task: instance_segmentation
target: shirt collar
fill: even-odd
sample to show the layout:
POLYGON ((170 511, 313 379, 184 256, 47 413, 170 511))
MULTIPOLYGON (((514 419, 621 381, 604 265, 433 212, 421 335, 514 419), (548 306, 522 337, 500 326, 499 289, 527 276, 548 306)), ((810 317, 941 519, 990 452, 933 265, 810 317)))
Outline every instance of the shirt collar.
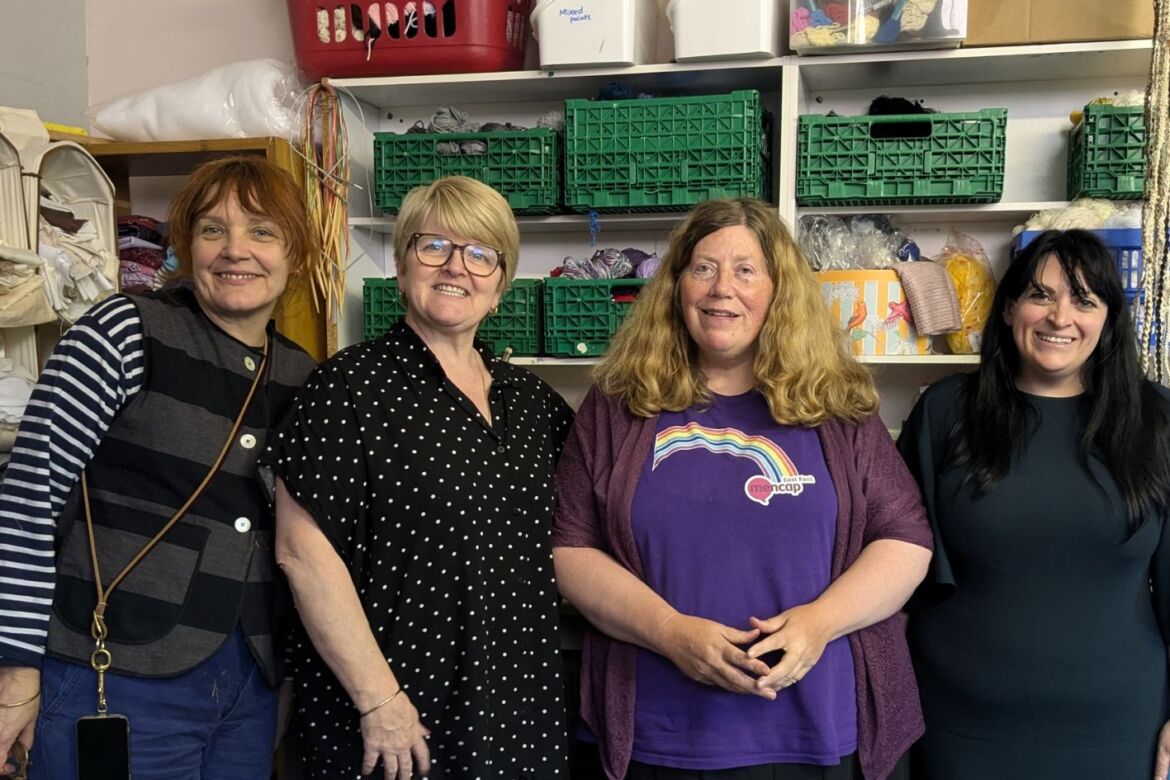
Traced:
MULTIPOLYGON (((399 361, 404 371, 415 380, 436 373, 443 373, 439 360, 413 329, 403 319, 392 326, 384 337, 390 351, 399 361)), ((495 357, 489 345, 477 338, 473 346, 483 359, 492 378, 493 385, 502 386, 515 386, 515 368, 495 357)))

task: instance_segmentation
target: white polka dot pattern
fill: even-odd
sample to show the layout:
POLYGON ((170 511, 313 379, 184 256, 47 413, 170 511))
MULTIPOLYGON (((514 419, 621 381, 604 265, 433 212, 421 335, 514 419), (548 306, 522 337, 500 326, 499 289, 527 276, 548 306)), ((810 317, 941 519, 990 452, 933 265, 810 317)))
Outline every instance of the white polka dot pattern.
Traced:
MULTIPOLYGON (((555 464, 572 419, 572 411, 552 389, 528 371, 492 359, 487 348, 476 342, 491 372, 491 426, 445 375, 431 351, 401 322, 384 337, 349 348, 323 364, 308 381, 291 420, 273 440, 269 457, 292 494, 317 520, 349 565, 374 633, 399 680, 431 730, 432 778, 554 778, 567 776, 558 630, 557 594, 553 578, 550 541, 555 464)), ((300 631, 290 647, 289 659, 297 687, 309 777, 360 778, 361 744, 358 720, 349 697, 300 631)))

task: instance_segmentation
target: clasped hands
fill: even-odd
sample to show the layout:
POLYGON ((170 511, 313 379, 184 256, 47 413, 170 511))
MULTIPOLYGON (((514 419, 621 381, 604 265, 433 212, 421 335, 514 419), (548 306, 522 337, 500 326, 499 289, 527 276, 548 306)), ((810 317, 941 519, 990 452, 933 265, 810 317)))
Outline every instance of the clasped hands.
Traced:
POLYGON ((819 660, 828 642, 833 638, 831 630, 814 604, 805 604, 790 609, 768 619, 750 618, 751 629, 739 629, 706 619, 674 612, 661 625, 663 654, 691 679, 737 693, 754 695, 774 701, 780 691, 800 681, 819 660), (761 657, 779 651, 783 654, 772 667, 761 657))

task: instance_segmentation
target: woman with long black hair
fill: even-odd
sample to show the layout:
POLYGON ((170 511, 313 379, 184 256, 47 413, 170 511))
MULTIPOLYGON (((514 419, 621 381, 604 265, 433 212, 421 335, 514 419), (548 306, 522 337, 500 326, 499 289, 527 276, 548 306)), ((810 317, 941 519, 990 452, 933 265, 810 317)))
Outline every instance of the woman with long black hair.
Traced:
POLYGON ((1166 393, 1141 376, 1131 320, 1111 252, 1091 233, 1073 230, 1044 232, 1013 261, 999 285, 984 333, 979 371, 946 379, 926 390, 904 428, 898 445, 921 486, 936 536, 936 555, 908 629, 927 729, 914 757, 919 777, 970 780, 992 777, 1077 779, 1166 777, 1168 729, 1167 630, 1170 626, 1170 536, 1165 529, 1170 487, 1170 423, 1166 393))

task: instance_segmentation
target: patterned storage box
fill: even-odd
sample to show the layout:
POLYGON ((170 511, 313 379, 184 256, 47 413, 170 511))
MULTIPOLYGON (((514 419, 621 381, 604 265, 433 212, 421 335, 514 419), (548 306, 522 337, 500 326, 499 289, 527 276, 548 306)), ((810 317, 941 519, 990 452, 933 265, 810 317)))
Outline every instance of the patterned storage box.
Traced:
POLYGON ((895 270, 850 270, 821 272, 816 274, 821 283, 824 300, 841 326, 846 330, 854 355, 922 355, 930 353, 930 338, 919 336, 911 324, 909 305, 895 270))

